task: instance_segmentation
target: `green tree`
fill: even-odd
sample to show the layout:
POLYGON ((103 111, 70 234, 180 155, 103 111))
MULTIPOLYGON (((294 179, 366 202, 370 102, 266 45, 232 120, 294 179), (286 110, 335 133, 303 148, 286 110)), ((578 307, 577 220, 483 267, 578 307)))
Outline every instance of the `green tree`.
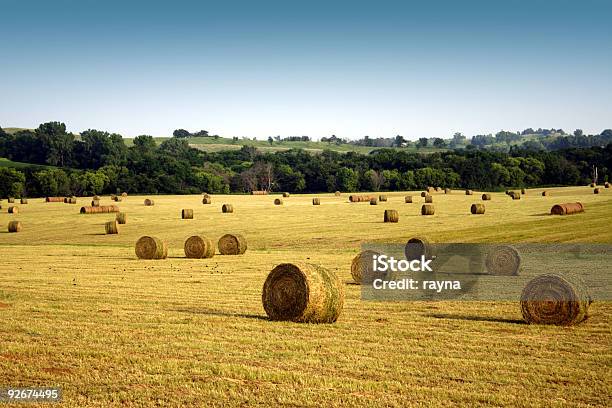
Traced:
POLYGON ((12 168, 0 167, 0 197, 20 197, 23 193, 26 179, 24 174, 17 170, 12 168))
MULTIPOLYGON (((342 191, 357 191, 359 186, 359 177, 358 173, 354 170, 346 167, 341 167, 336 173, 336 189, 342 191)), ((335 191, 335 189, 330 189, 327 191, 335 191)))

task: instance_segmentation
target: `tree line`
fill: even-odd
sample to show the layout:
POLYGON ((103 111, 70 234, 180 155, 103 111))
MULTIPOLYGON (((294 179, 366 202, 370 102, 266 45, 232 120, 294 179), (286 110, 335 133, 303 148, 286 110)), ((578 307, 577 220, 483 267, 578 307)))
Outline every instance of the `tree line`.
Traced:
POLYGON ((208 153, 192 148, 184 137, 173 137, 157 145, 152 136, 142 135, 133 139, 133 145, 128 147, 121 135, 90 129, 77 136, 67 132, 64 123, 51 122, 42 124, 36 129, 9 134, 0 129, 0 157, 29 164, 21 168, 0 168, 0 196, 30 196, 81 195, 124 192, 150 194, 240 193, 263 189, 294 192, 373 191, 414 190, 432 186, 489 190, 547 185, 571 185, 586 184, 592 181, 593 166, 597 167, 601 182, 612 179, 612 143, 604 147, 571 148, 554 151, 531 150, 514 146, 507 152, 472 149, 463 149, 425 154, 393 149, 376 150, 367 155, 353 152, 343 153, 326 150, 319 154, 312 154, 300 149, 264 153, 251 146, 244 146, 239 150, 208 153))

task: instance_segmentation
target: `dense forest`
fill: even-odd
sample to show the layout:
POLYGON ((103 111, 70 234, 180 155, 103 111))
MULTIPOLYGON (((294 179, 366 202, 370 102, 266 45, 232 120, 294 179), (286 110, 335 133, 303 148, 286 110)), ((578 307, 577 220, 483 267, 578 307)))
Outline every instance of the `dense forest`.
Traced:
POLYGON ((305 192, 413 190, 433 186, 490 190, 547 185, 576 185, 592 182, 593 166, 597 167, 600 182, 612 179, 612 144, 589 147, 576 147, 552 151, 514 146, 507 153, 473 148, 464 148, 429 154, 414 153, 395 149, 378 149, 367 155, 352 152, 342 153, 327 150, 319 155, 297 149, 265 154, 250 146, 244 146, 239 150, 208 153, 189 147, 188 137, 173 137, 157 145, 152 136, 136 136, 133 146, 127 147, 121 135, 95 130, 87 130, 76 136, 68 132, 62 122, 43 123, 36 129, 9 134, 0 129, 0 157, 27 164, 18 168, 0 166, 0 196, 31 196, 80 195, 118 192, 179 194, 247 192, 262 189, 274 191, 305 192))

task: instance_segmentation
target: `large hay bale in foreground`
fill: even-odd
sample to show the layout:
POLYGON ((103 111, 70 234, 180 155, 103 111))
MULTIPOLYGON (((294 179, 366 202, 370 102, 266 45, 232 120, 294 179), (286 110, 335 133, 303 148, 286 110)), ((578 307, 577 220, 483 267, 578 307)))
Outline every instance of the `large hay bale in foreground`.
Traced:
POLYGON ((22 198, 21 197, 20 202, 22 205, 27 204, 28 204, 28 199, 26 198, 22 198))
POLYGON ((116 221, 120 224, 122 225, 127 224, 127 213, 123 212, 121 212, 116 215, 116 221))
POLYGON ((135 246, 135 250, 136 254, 139 259, 166 259, 168 251, 167 243, 155 237, 147 236, 143 236, 136 242, 135 246))
POLYGON ((397 223, 399 220, 399 215, 397 210, 389 209, 388 209, 384 211, 384 222, 387 223, 397 223))
POLYGON ((312 200, 312 204, 315 205, 320 205, 320 198, 313 198, 312 200))
POLYGON ((351 262, 351 274, 355 282, 359 284, 371 284, 376 277, 380 275, 382 276, 380 272, 375 272, 374 269, 373 262, 374 256, 380 256, 381 253, 371 250, 367 250, 358 254, 351 262))
POLYGON ((377 198, 371 198, 370 201, 370 205, 377 205, 378 201, 377 198))
POLYGON ((484 214, 485 212, 485 205, 480 203, 474 203, 476 204, 472 204, 470 210, 472 215, 473 214, 484 214))
POLYGON ((17 233, 22 231, 22 225, 20 221, 10 221, 8 224, 8 232, 11 233, 17 233))
POLYGON ((413 202, 412 197, 413 196, 405 196, 405 203, 411 203, 413 202))
POLYGON ((519 252, 514 247, 506 245, 501 245, 491 249, 491 251, 486 255, 485 264, 487 273, 491 275, 502 276, 514 276, 519 274, 521 263, 521 258, 519 252))
POLYGON ((288 192, 283 192, 283 194, 282 194, 284 198, 286 198, 290 197, 290 193, 288 192))
POLYGON ((210 196, 204 196, 202 200, 202 204, 211 204, 212 202, 212 200, 210 196))
POLYGON ((435 212, 433 204, 423 204, 421 208, 421 214, 424 215, 434 215, 435 212))
POLYGON ((385 195, 379 195, 378 199, 380 200, 378 201, 385 202, 387 201, 387 196, 385 195))
POLYGON ((190 236, 185 242, 184 247, 184 251, 187 258, 201 259, 204 258, 212 258, 215 253, 215 247, 212 240, 206 237, 202 236, 190 236))
POLYGON ((595 193, 593 194, 598 194, 602 191, 601 190, 600 188, 595 188, 593 192, 595 193))
POLYGON ((579 202, 569 203, 558 204, 554 205, 551 209, 551 215, 569 215, 584 212, 584 208, 583 204, 579 202))
POLYGON ((222 213, 233 213, 234 209, 232 204, 223 204, 222 207, 222 213))
POLYGON ((271 320, 280 321, 288 321, 310 323, 334 323, 340 315, 344 304, 344 288, 340 280, 335 273, 319 266, 305 263, 285 263, 277 266, 270 272, 264 284, 262 294, 262 301, 264 309, 271 320))
POLYGON ((147 206, 154 206, 154 200, 150 199, 145 199, 144 201, 144 205, 147 206))
POLYGON ((115 220, 113 221, 106 222, 105 226, 105 230, 106 234, 117 234, 119 233, 118 228, 118 222, 115 220))
POLYGON ((225 234, 219 239, 218 244, 219 251, 221 255, 237 255, 244 254, 247 249, 247 243, 246 238, 239 234, 225 234))
POLYGON ((193 219, 194 217, 193 209, 182 209, 181 215, 182 219, 193 219))
POLYGON ((274 201, 274 205, 283 205, 283 200, 279 198, 276 198, 274 201))
MULTIPOLYGON (((46 197, 45 200, 45 202, 63 202, 65 197, 46 197)), ((9 202, 11 202, 10 199, 9 197, 9 202)))
POLYGON ((486 193, 482 194, 482 197, 481 197, 483 201, 487 201, 491 200, 492 196, 492 195, 488 193, 486 193))
POLYGON ((8 209, 8 213, 11 214, 18 214, 19 212, 19 208, 15 206, 10 206, 8 209))
POLYGON ((543 324, 567 326, 579 323, 588 318, 588 309, 592 301, 585 284, 579 277, 569 274, 565 275, 557 274, 544 274, 534 278, 526 284, 522 292, 520 300, 522 316, 525 321, 530 324, 543 324))
POLYGON ((426 195, 425 198, 424 202, 427 203, 433 203, 433 196, 431 195, 426 195))
POLYGON ((465 195, 473 195, 473 191, 468 189, 465 190, 465 195))
POLYGON ((81 207, 80 212, 82 214, 90 214, 111 213, 115 213, 120 212, 119 208, 114 205, 110 205, 112 206, 100 206, 96 207, 92 206, 87 206, 81 207))

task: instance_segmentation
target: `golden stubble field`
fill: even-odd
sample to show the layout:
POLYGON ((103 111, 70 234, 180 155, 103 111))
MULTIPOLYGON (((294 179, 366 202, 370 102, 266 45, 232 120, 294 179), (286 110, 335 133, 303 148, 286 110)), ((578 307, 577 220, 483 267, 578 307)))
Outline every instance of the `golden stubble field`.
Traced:
MULTIPOLYGON (((17 215, 7 214, 8 203, 3 200, 0 218, 0 386, 62 386, 65 406, 440 406, 455 404, 474 406, 609 406, 612 358, 611 303, 594 302, 587 321, 573 328, 523 325, 517 302, 362 302, 358 285, 350 284, 350 262, 364 242, 403 242, 413 235, 424 235, 436 242, 583 242, 612 243, 612 191, 604 189, 598 196, 588 187, 548 189, 553 196, 542 197, 539 190, 530 190, 517 202, 502 193, 494 193, 484 215, 469 215, 470 204, 482 202, 478 192, 466 197, 462 191, 434 194, 435 216, 420 216, 421 198, 417 192, 386 194, 390 200, 371 207, 368 203, 348 203, 348 195, 291 195, 282 206, 273 206, 274 196, 212 196, 212 205, 201 205, 201 196, 152 196, 156 206, 144 207, 145 196, 131 196, 117 205, 128 214, 128 225, 120 225, 120 235, 104 235, 104 222, 114 219, 114 214, 79 215, 79 208, 92 200, 80 197, 77 205, 30 200, 17 215), (261 289, 267 273, 280 262, 308 261, 336 271, 346 283, 345 309, 338 322, 329 326, 267 321, 261 302, 261 289), (243 256, 219 256, 203 260, 185 259, 182 247, 187 236, 201 234, 216 240, 226 232, 242 233, 248 240, 249 249, 243 256), (154 235, 170 243, 169 259, 157 261, 136 260, 133 245, 141 235, 154 235), (567 217, 548 216, 553 203, 583 201, 587 212, 567 217), (383 209, 398 209, 400 219, 398 224, 383 224, 383 209), (24 231, 12 235, 5 231, 9 220, 22 220, 24 231), (194 208, 194 220, 180 220, 182 208, 194 208), (234 204, 234 214, 221 214, 222 203, 234 204), (415 203, 405 205, 403 195, 412 193, 415 203), (321 197, 321 206, 312 206, 312 197, 321 197)), ((102 204, 111 204, 109 197, 103 197, 102 204)))

